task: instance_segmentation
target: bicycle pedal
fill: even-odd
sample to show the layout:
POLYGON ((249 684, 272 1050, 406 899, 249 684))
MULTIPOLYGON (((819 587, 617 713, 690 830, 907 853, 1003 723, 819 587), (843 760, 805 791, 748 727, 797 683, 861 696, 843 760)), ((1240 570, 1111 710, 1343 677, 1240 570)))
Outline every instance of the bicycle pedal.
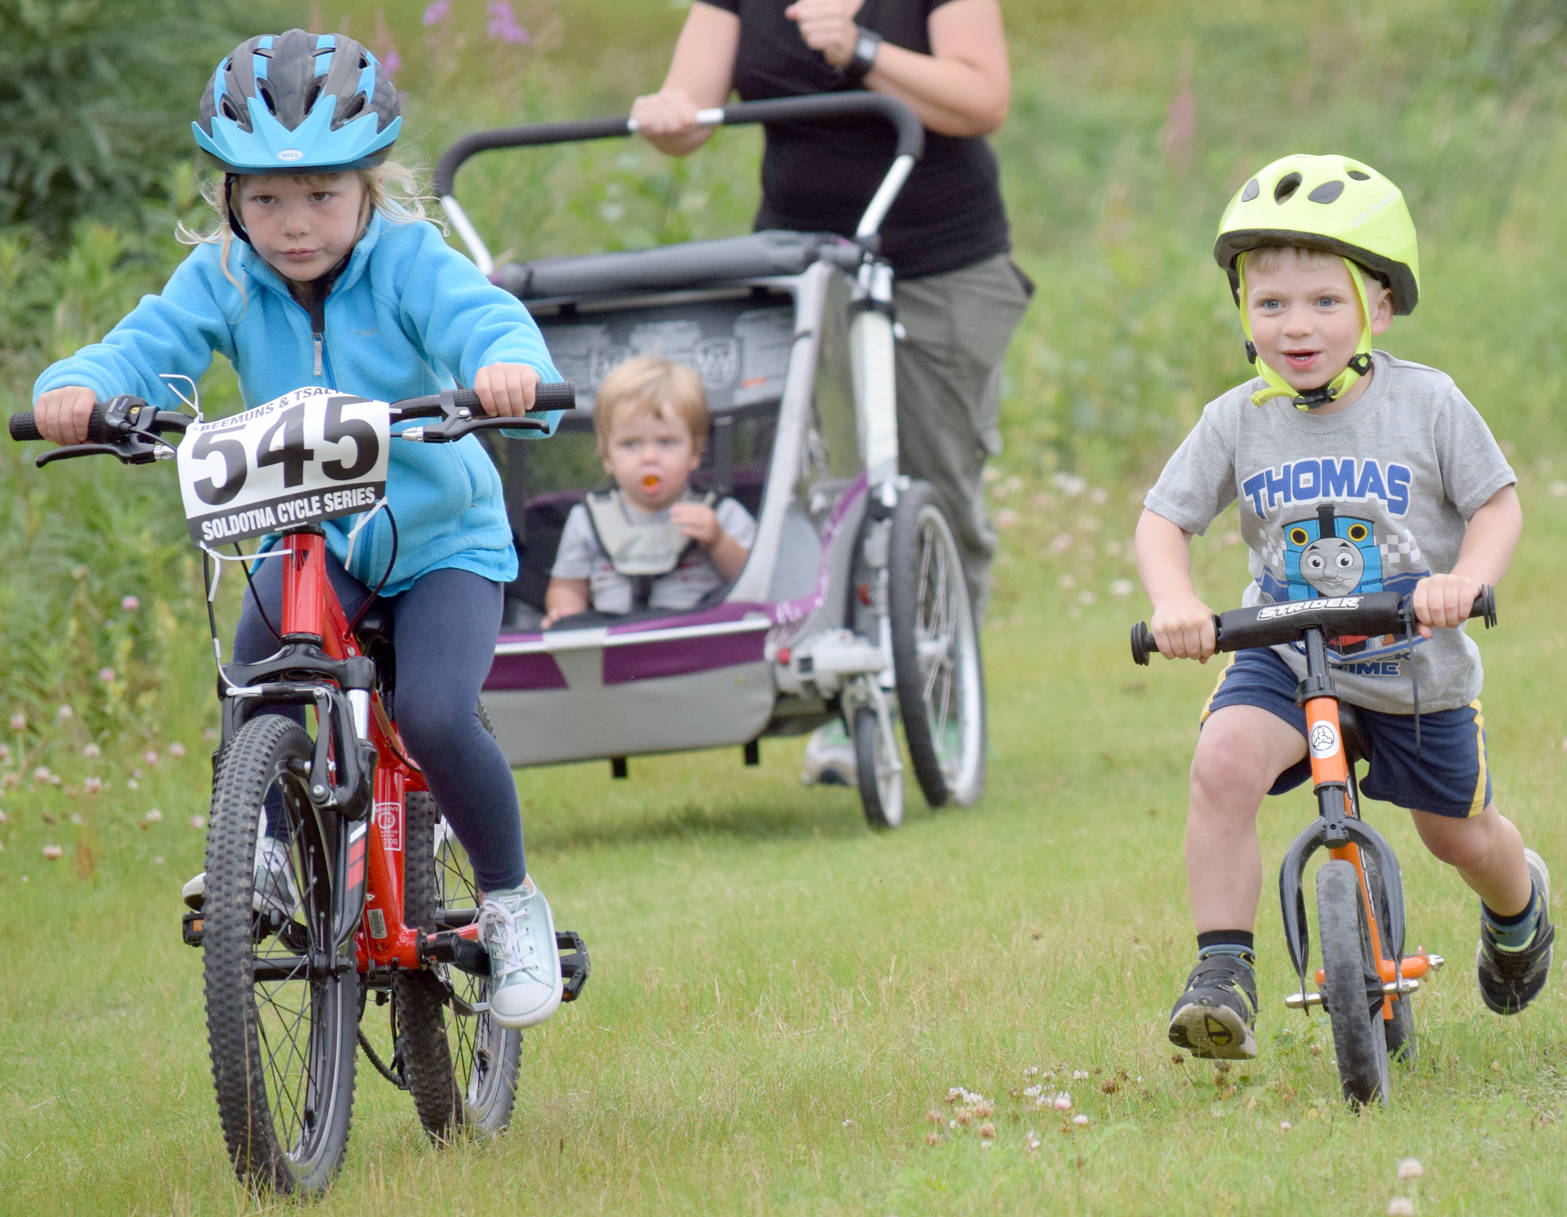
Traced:
POLYGON ((557 930, 556 943, 563 981, 562 1002, 572 1002, 578 997, 590 974, 590 960, 583 938, 575 932, 557 930))
POLYGON ((204 914, 198 910, 189 910, 182 916, 182 938, 187 945, 199 948, 203 946, 204 928, 204 914))

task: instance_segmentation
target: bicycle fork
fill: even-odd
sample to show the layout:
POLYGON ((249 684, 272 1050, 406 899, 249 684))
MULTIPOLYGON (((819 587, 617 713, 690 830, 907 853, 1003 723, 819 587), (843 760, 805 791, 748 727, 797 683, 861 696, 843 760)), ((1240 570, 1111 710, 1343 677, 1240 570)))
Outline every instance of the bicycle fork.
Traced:
MULTIPOLYGON (((1371 958, 1377 961, 1378 982, 1368 981, 1368 1000, 1374 997, 1380 984, 1382 1017, 1385 1023, 1394 1019, 1393 1003, 1413 992, 1431 969, 1441 966, 1443 957, 1420 950, 1407 957, 1403 953, 1406 924, 1401 875, 1395 852, 1385 838, 1358 816, 1358 793, 1337 696, 1332 693, 1331 677, 1308 678, 1304 685, 1308 754, 1320 816, 1297 836, 1286 851, 1280 870, 1280 900, 1287 946, 1300 982, 1300 990, 1286 998, 1287 1007, 1305 1009, 1322 1004, 1323 971, 1314 972, 1315 991, 1308 991, 1309 943, 1303 882, 1306 863, 1317 849, 1326 849, 1330 859, 1346 860, 1355 868, 1371 958), (1385 895, 1385 908, 1378 908, 1377 888, 1385 895), (1368 868, 1378 877, 1375 883, 1368 876, 1368 868)), ((1319 631, 1306 636, 1309 672, 1326 670, 1325 643, 1319 631)))

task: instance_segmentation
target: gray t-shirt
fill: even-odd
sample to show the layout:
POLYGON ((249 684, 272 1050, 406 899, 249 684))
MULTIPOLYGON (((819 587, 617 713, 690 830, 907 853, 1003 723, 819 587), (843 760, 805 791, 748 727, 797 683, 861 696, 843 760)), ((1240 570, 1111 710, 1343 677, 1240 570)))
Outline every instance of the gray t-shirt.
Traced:
MULTIPOLYGON (((588 579, 590 603, 594 610, 609 613, 628 613, 632 604, 632 579, 617 572, 600 546, 586 507, 578 503, 567 516, 551 573, 554 578, 588 579)), ((725 582, 704 551, 694 546, 687 549, 677 568, 653 579, 648 607, 669 610, 689 609, 725 582)), ((754 542, 756 525, 744 506, 732 498, 721 498, 713 508, 723 530, 748 550, 754 542)), ((668 510, 648 519, 667 518, 668 510)), ((627 511, 633 514, 637 510, 627 503, 627 511)))
MULTIPOLYGON (((1444 372, 1375 351, 1372 382, 1351 406, 1330 416, 1301 411, 1282 398, 1255 407, 1249 399, 1261 380, 1238 386, 1210 403, 1144 500, 1145 508, 1198 535, 1233 501, 1238 503, 1240 534, 1248 547, 1251 581, 1242 600, 1245 605, 1386 590, 1409 594, 1421 577, 1454 567, 1469 517, 1516 477, 1479 413, 1444 372)), ((1352 704, 1390 713, 1411 713, 1415 702, 1408 657, 1400 637, 1339 640, 1330 652, 1340 693, 1352 704)), ((1479 695, 1483 676, 1478 649, 1463 629, 1444 629, 1416 645, 1413 658, 1421 711, 1464 706, 1479 695)), ((1304 656, 1294 646, 1276 648, 1298 675, 1304 677, 1304 656)))

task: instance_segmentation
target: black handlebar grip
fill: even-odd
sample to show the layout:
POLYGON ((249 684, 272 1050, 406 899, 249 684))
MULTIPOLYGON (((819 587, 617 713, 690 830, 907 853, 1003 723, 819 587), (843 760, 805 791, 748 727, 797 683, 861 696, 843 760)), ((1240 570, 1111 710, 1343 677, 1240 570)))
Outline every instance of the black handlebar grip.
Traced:
POLYGON ((1497 615, 1495 599, 1495 589, 1490 585, 1482 585, 1471 608, 1469 616, 1473 618, 1483 618, 1483 624, 1488 628, 1493 627, 1497 624, 1497 615))
POLYGON ((537 387, 533 411, 562 410, 570 410, 576 407, 576 388, 571 381, 541 383, 537 387))
POLYGON ((1159 651, 1152 631, 1145 622, 1140 621, 1131 626, 1130 642, 1133 661, 1145 666, 1149 663, 1151 655, 1159 651))
MULTIPOLYGON (((8 429, 11 439, 18 442, 36 441, 44 438, 37 426, 35 411, 13 413, 8 420, 8 429)), ((94 402, 88 423, 87 442, 99 443, 108 441, 111 437, 107 435, 103 426, 106 411, 104 403, 94 402)))
MULTIPOLYGON (((563 381, 559 382, 542 382, 536 386, 534 403, 530 412, 574 409, 576 402, 576 390, 573 382, 563 381)), ((470 389, 453 390, 453 403, 456 407, 469 409, 478 418, 485 413, 476 392, 470 389)))

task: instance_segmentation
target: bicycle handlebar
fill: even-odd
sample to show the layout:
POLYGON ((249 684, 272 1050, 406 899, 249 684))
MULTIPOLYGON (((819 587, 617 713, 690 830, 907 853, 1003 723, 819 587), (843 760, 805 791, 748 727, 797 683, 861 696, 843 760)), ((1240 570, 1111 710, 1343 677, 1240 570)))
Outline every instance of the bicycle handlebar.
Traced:
MULTIPOLYGON (((1296 642, 1309 629, 1321 629, 1330 636, 1406 633, 1417 625, 1408 597, 1396 592, 1379 592, 1259 605, 1230 610, 1214 615, 1217 653, 1296 642)), ((1146 666, 1151 656, 1160 652, 1147 622, 1138 621, 1131 629, 1130 643, 1133 661, 1146 666)), ((1483 585, 1468 616, 1482 619, 1487 628, 1497 624, 1494 588, 1483 585)))
MULTIPOLYGON (((182 411, 152 410, 145 401, 126 395, 95 404, 89 417, 87 442, 61 446, 36 458, 40 466, 53 460, 97 454, 113 455, 127 464, 146 463, 168 454, 168 443, 157 438, 166 433, 183 433, 197 418, 182 411)), ((484 413, 477 394, 471 389, 455 389, 389 403, 393 422, 419 418, 439 418, 438 422, 399 433, 398 438, 427 442, 452 442, 477 429, 546 429, 546 422, 532 417, 492 416, 484 413)), ((533 411, 573 410, 577 396, 572 382, 544 382, 537 386, 533 411)), ((42 439, 32 410, 11 414, 8 424, 9 436, 18 443, 42 439)))

